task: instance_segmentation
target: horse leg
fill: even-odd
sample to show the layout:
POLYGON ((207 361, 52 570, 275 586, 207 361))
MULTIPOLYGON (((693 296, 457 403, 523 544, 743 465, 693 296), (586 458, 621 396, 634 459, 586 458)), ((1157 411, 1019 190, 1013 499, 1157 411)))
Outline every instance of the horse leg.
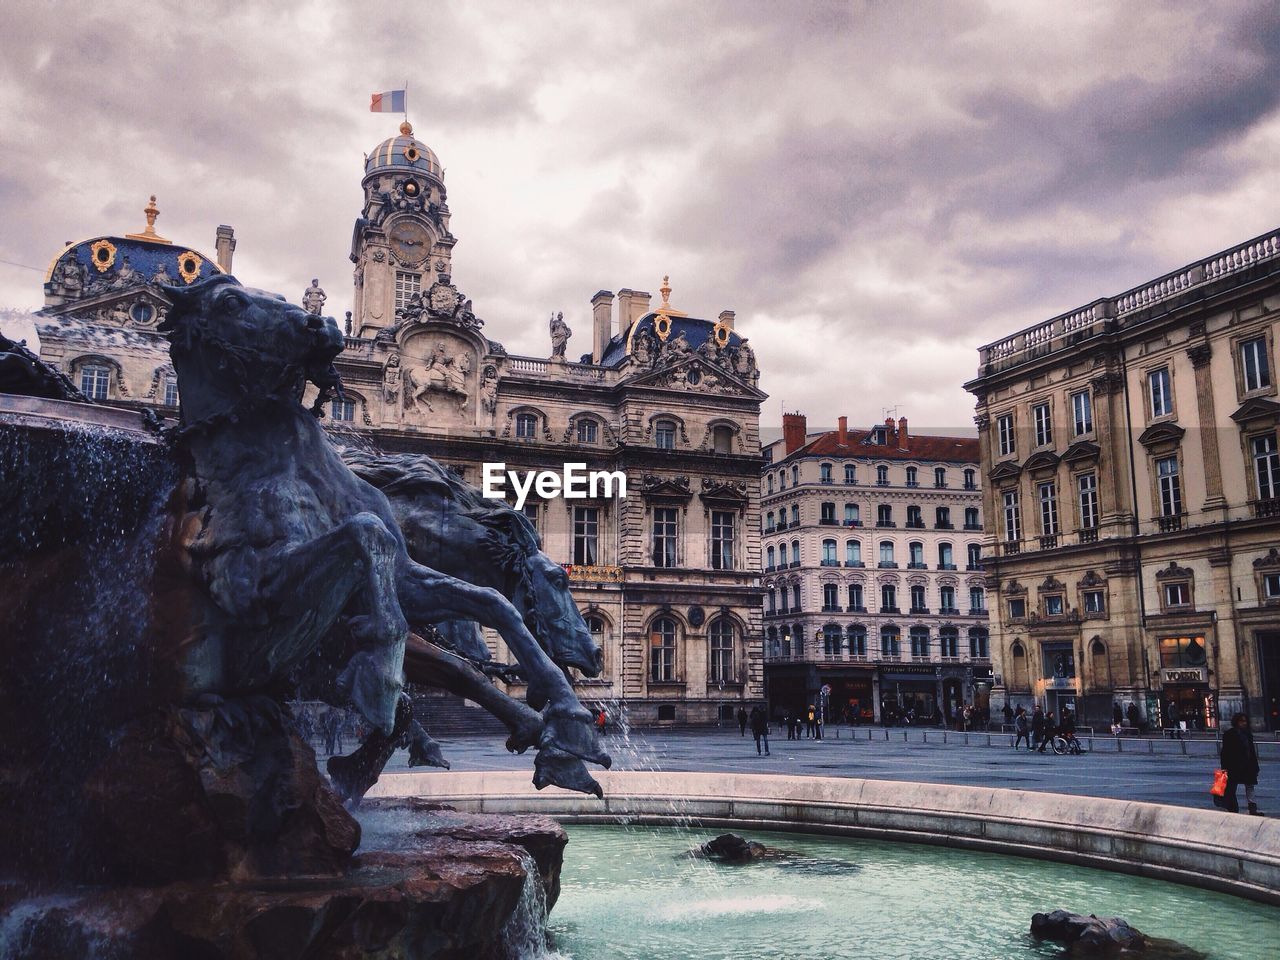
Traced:
POLYGON ((544 729, 542 718, 535 711, 505 695, 468 661, 412 634, 406 645, 405 669, 406 679, 410 682, 441 688, 477 703, 503 723, 511 733, 506 744, 508 751, 521 753, 538 743, 544 729))
POLYGON ((406 738, 413 721, 409 696, 402 694, 397 704, 394 727, 389 735, 379 730, 372 730, 362 744, 349 756, 332 756, 327 761, 326 768, 335 789, 344 800, 359 802, 370 787, 376 782, 389 759, 406 738))
POLYGON ((566 676, 551 660, 529 632, 516 608, 496 590, 466 583, 417 564, 412 564, 400 580, 400 601, 407 615, 415 622, 434 622, 442 620, 473 620, 496 629, 524 669, 533 694, 550 702, 543 714, 545 730, 539 746, 551 746, 580 758, 608 767, 612 761, 600 745, 588 711, 578 702, 566 676))

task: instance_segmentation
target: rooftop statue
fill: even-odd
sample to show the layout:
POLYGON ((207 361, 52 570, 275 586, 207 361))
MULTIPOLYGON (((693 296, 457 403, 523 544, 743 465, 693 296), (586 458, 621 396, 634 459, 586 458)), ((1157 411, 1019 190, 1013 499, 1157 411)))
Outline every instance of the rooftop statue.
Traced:
POLYGON ((308 314, 319 316, 327 299, 327 295, 318 284, 318 278, 313 278, 311 284, 304 292, 302 298, 303 307, 308 314))
POLYGON ((563 312, 552 314, 550 322, 550 333, 552 344, 552 359, 564 359, 568 341, 573 333, 563 318, 563 312))

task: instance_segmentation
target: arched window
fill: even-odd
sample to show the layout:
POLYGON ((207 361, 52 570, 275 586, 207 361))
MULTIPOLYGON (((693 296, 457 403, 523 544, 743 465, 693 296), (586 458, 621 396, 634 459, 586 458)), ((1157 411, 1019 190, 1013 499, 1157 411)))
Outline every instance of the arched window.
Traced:
POLYGON ((352 400, 339 398, 331 401, 330 407, 331 417, 334 422, 350 422, 354 421, 355 415, 355 404, 352 400))
POLYGON ((781 649, 784 656, 789 658, 793 656, 794 652, 791 635, 791 631, 789 626, 783 625, 780 630, 780 639, 781 649))
POLYGON ((827 658, 837 657, 841 654, 842 640, 842 632, 838 624, 830 623, 824 626, 822 631, 824 654, 827 658))
POLYGON ((798 565, 801 561, 801 555, 800 540, 792 540, 792 562, 798 565))
POLYGON ((891 541, 882 541, 880 544, 880 558, 879 562, 882 567, 893 567, 896 563, 895 558, 894 543, 891 541))
POLYGON ((537 415, 530 413, 521 413, 516 416, 515 421, 515 436, 518 438, 531 439, 536 438, 538 427, 538 419, 537 415))
POLYGON ((935 487, 939 488, 943 488, 947 486, 946 469, 942 467, 938 467, 934 469, 935 477, 935 487))
POLYGON ((1106 648, 1100 638, 1095 637, 1090 646, 1090 656, 1093 685, 1099 689, 1109 689, 1111 685, 1110 680, 1109 660, 1106 648))
POLYGON ((776 604, 777 596, 776 587, 770 586, 768 590, 768 612, 772 614, 776 612, 777 608, 776 604))
POLYGON ((801 609, 801 585, 798 583, 792 585, 793 601, 792 612, 799 612, 801 609))
POLYGON ((952 543, 947 542, 943 542, 938 544, 938 568, 941 570, 953 570, 955 569, 952 543))
POLYGON ((87 363, 79 367, 80 377, 80 391, 90 400, 99 401, 108 399, 111 376, 111 368, 104 364, 87 363))
POLYGON ((847 627, 847 643, 850 656, 866 657, 866 628, 858 623, 847 627))
POLYGON ((970 468, 966 468, 963 473, 964 481, 964 488, 967 490, 972 490, 976 489, 976 473, 974 469, 970 468))
POLYGON ((772 570, 775 568, 775 547, 771 545, 766 548, 767 564, 767 569, 772 570))
POLYGON ((781 649, 779 645, 777 628, 771 626, 766 631, 768 656, 777 657, 781 655, 781 649))
POLYGON ((959 635, 958 627, 942 627, 939 631, 940 651, 942 657, 954 659, 959 657, 959 647, 958 643, 959 635))
POLYGON ((914 466, 908 466, 906 469, 906 485, 910 487, 914 487, 918 486, 918 469, 914 466))
POLYGON ((578 444, 597 444, 599 435, 599 426, 597 422, 589 417, 582 417, 576 423, 576 435, 578 444))
POLYGON ((981 545, 976 543, 972 543, 967 545, 967 560, 968 568, 972 570, 977 570, 982 569, 981 545))
POLYGON ((800 524, 800 512, 798 504, 792 504, 790 508, 790 525, 797 528, 800 524))
POLYGON ((822 541, 822 557, 821 564, 824 566, 838 566, 837 547, 837 542, 833 539, 826 539, 822 541))
POLYGON ((926 567, 923 555, 923 543, 918 541, 913 541, 909 543, 909 567, 916 569, 923 569, 926 567))
POLYGON ((900 632, 895 625, 887 625, 881 628, 880 639, 882 656, 896 658, 901 656, 900 643, 900 632))
POLYGON ((856 484, 856 465, 847 462, 844 466, 844 482, 851 485, 856 484))
POLYGON ((735 631, 733 623, 727 618, 721 617, 714 621, 709 629, 710 645, 710 678, 712 683, 734 683, 734 649, 735 631))
POLYGON ((971 657, 977 659, 989 659, 989 642, 988 631, 983 628, 974 627, 969 629, 969 648, 971 657))
POLYGON ((724 425, 720 425, 713 428, 712 435, 712 444, 714 452, 718 453, 727 454, 732 453, 733 432, 730 427, 724 425))
POLYGON ((791 468, 791 483, 793 487, 799 485, 799 466, 794 464, 791 468))
POLYGON ((911 604, 911 612, 916 613, 922 613, 927 612, 925 586, 917 584, 911 586, 910 590, 911 604))
POLYGON ((607 626, 603 618, 596 616, 590 615, 584 618, 593 643, 596 647, 604 651, 606 658, 608 657, 607 638, 607 626))
POLYGON ((929 656, 929 629, 924 626, 912 626, 909 631, 909 640, 912 659, 927 660, 929 656))
POLYGON ((778 478, 778 485, 780 490, 786 489, 785 472, 780 470, 777 476, 778 478))
POLYGON ((888 485, 888 467, 884 465, 879 465, 876 467, 877 481, 877 485, 888 485))
POLYGON ((881 586, 881 613, 897 613, 896 591, 896 587, 892 584, 885 584, 881 586))
POLYGON ((673 618, 661 617, 653 622, 650 631, 650 682, 671 682, 675 680, 675 660, 677 636, 677 627, 673 618))
POLYGON ((1027 658, 1025 649, 1020 642, 1015 641, 1011 647, 1012 675, 1011 689, 1024 691, 1029 690, 1027 658))
POLYGON ((825 583, 823 586, 823 610, 827 612, 836 612, 840 610, 839 603, 839 588, 838 584, 832 583, 825 583))
MULTIPOLYGON (((780 542, 779 547, 780 566, 785 567, 789 564, 788 553, 789 548, 787 542, 780 542)), ((772 551, 772 547, 769 547, 770 551, 772 551)))
POLYGON ((970 613, 973 615, 980 615, 986 613, 985 591, 983 587, 979 586, 974 586, 969 589, 970 597, 970 613))
POLYGON ((771 473, 767 477, 767 492, 771 495, 774 491, 774 477, 771 473))
POLYGON ((864 610, 864 597, 862 584, 856 583, 848 584, 848 612, 860 612, 864 610))
POLYGON ((862 567, 863 563, 860 545, 860 541, 854 540, 848 540, 846 543, 846 566, 853 567, 862 567))
POLYGON ((820 466, 820 482, 828 484, 833 482, 832 469, 833 471, 833 465, 829 463, 822 463, 820 466))
POLYGON ((655 446, 660 449, 675 449, 677 426, 675 421, 663 419, 655 422, 654 430, 655 446))
POLYGON ((792 629, 793 645, 794 651, 797 657, 802 657, 804 654, 804 630, 803 625, 796 623, 792 629))

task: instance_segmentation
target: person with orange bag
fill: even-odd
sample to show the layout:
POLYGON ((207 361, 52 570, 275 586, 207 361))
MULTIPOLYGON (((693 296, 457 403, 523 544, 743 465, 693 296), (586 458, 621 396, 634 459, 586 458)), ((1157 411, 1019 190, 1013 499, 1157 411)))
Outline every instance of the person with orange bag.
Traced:
POLYGON ((1226 791, 1223 797, 1225 808, 1231 812, 1239 812, 1237 789, 1242 783, 1245 787, 1245 796, 1249 815, 1262 816, 1257 806, 1255 792, 1259 771, 1258 755, 1247 716, 1241 712, 1233 715, 1231 727, 1223 736, 1220 757, 1221 766, 1227 773, 1226 791))

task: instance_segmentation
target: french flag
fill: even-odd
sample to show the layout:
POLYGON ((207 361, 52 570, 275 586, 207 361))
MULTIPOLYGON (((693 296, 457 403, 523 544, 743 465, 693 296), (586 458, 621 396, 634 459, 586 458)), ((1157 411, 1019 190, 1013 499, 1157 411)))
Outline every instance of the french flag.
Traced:
POLYGON ((402 89, 371 94, 370 112, 382 113, 404 113, 406 109, 406 91, 402 89))

